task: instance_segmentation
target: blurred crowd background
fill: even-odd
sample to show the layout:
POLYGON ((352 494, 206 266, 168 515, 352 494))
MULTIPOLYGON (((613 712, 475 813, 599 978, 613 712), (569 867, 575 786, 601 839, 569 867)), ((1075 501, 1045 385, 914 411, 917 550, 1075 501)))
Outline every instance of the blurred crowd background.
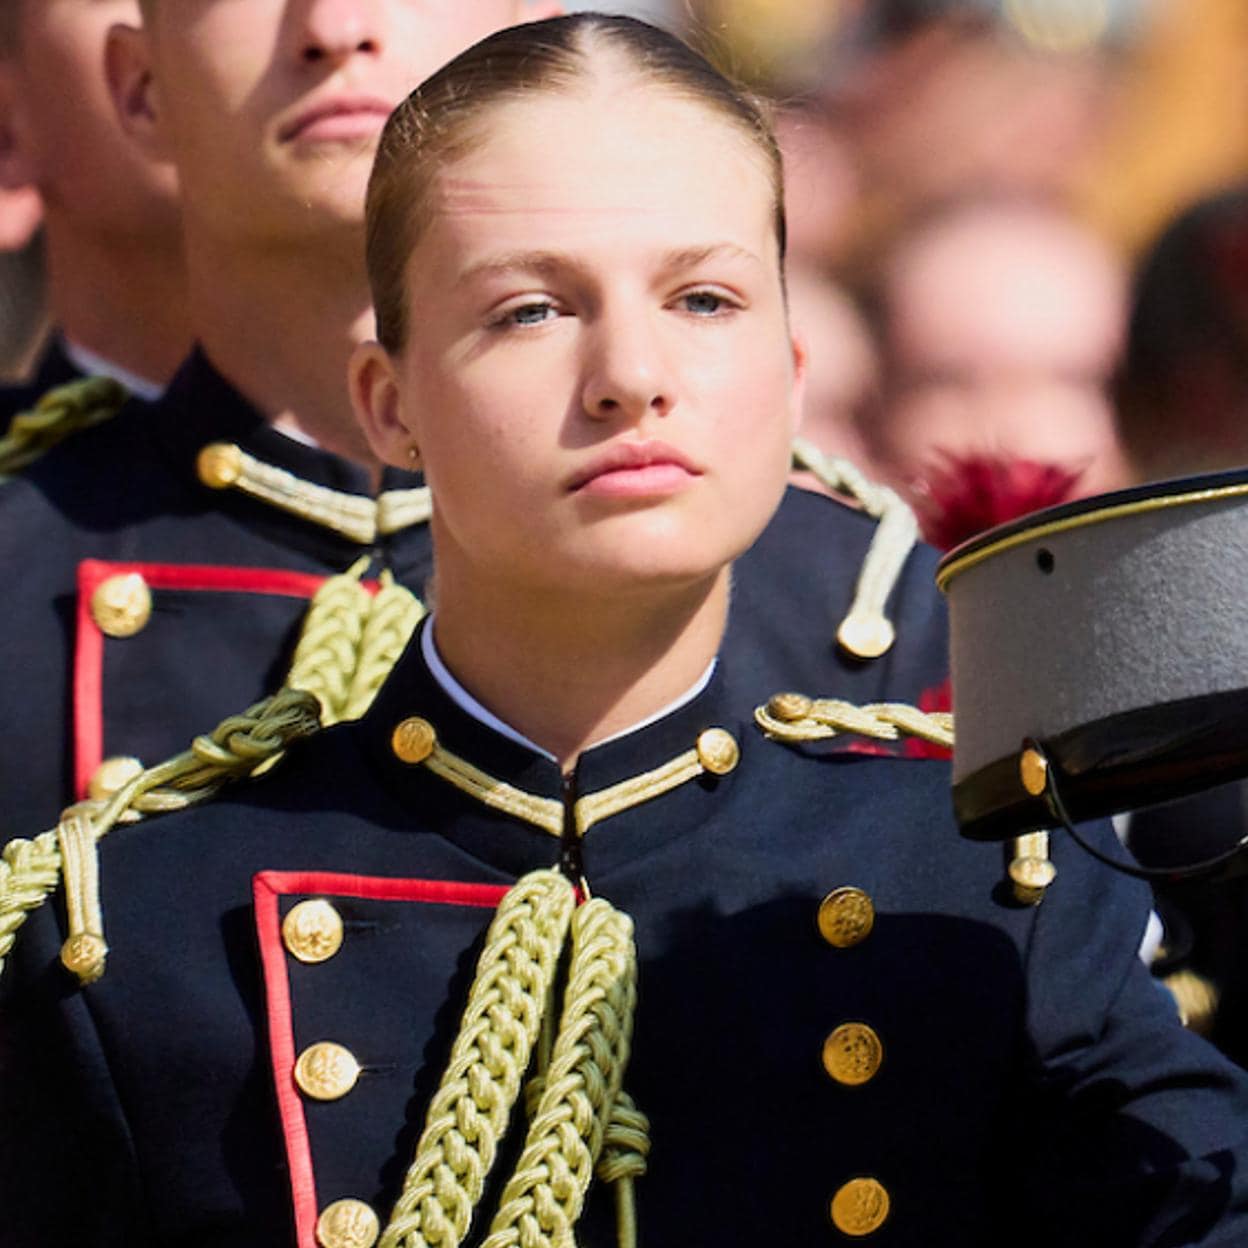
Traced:
MULTIPOLYGON (((990 524, 1048 504, 1142 481, 1241 465, 1248 460, 1248 434, 1240 418, 1248 397, 1248 191, 1248 35, 1245 0, 634 0, 630 3, 571 5, 620 9, 663 22, 713 49, 723 64, 776 101, 788 169, 792 308, 811 359, 805 436, 826 453, 844 455, 905 493, 917 508, 929 539, 947 548, 990 524)), ((45 327, 37 209, 24 201, 7 204, 0 242, 0 371, 16 380, 29 365, 45 327)))

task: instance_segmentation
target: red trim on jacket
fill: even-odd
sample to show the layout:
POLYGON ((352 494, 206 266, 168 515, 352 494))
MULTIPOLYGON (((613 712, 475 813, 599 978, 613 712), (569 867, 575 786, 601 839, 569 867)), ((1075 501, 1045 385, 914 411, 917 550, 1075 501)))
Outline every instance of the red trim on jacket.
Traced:
MULTIPOLYGON (((177 590, 207 592, 239 592, 311 599, 327 578, 324 574, 269 568, 135 562, 113 562, 88 558, 79 563, 75 647, 72 678, 72 713, 74 793, 79 800, 85 797, 90 779, 104 757, 103 674, 104 636, 91 614, 91 598, 98 586, 112 576, 139 573, 152 590, 177 590)), ((375 591, 375 584, 366 583, 366 588, 375 591)))
POLYGON ((322 872, 291 872, 263 871, 253 877, 255 918, 265 985, 270 1058, 291 1183, 297 1248, 318 1248, 315 1230, 320 1211, 303 1102, 293 1077, 296 1058, 287 955, 281 936, 280 898, 291 894, 459 905, 483 908, 496 908, 509 886, 419 879, 405 879, 322 872))

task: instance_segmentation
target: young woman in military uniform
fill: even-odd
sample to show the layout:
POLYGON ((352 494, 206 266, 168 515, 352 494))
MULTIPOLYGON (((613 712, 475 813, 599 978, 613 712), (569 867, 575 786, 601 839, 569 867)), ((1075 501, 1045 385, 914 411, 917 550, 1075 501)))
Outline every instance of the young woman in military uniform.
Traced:
MULTIPOLYGON (((351 391, 379 457, 424 468, 434 494, 435 607, 364 720, 311 736, 271 773, 200 809, 112 829, 99 848, 99 907, 92 827, 62 823, 67 925, 52 905, 33 912, 10 960, 3 1037, 1 1205, 5 1244, 247 1245, 614 1244, 1150 1245, 1243 1243, 1248 1089, 1241 1074, 1179 1027, 1134 955, 1148 912, 1147 892, 1061 848, 1057 879, 1038 907, 1013 902, 997 851, 957 839, 943 762, 850 749, 817 754, 768 737, 736 712, 739 676, 720 653, 735 559, 765 526, 783 491, 803 367, 784 313, 780 163, 761 110, 679 42, 631 20, 581 15, 494 35, 427 81, 388 123, 370 189, 370 261, 380 338, 353 357, 351 391)), ((761 717, 775 737, 804 735, 806 701, 773 698, 761 717)))

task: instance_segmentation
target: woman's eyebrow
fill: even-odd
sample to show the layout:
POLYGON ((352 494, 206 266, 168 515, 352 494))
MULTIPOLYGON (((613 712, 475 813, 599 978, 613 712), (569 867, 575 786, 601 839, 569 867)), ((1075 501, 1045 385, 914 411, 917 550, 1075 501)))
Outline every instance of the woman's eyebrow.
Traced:
POLYGON ((663 268, 677 270, 693 268, 712 260, 727 259, 745 260, 754 264, 763 264, 762 259, 753 252, 730 241, 711 244, 678 248, 666 252, 663 258, 663 268))
MULTIPOLYGON (((569 273, 578 274, 588 273, 592 268, 588 263, 569 253, 547 250, 519 250, 489 256, 468 266, 459 276, 458 281, 464 283, 487 277, 527 274, 543 277, 569 273)), ((753 252, 732 242, 714 243, 675 248, 661 253, 658 266, 665 272, 688 270, 717 259, 743 260, 760 266, 764 262, 753 252)))

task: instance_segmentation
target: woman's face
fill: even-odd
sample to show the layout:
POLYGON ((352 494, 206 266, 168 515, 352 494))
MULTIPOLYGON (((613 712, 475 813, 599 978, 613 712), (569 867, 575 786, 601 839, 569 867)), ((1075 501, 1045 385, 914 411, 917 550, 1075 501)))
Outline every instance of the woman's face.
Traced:
POLYGON ((374 346, 356 359, 354 387, 378 453, 400 465, 415 444, 435 497, 434 540, 442 595, 466 575, 526 588, 612 594, 646 585, 692 583, 716 576, 763 529, 782 492, 796 419, 799 360, 786 324, 767 164, 747 136, 709 110, 664 90, 623 78, 579 95, 545 95, 489 111, 472 153, 443 168, 435 185, 431 220, 407 266, 409 337, 404 351, 391 361, 374 346))

